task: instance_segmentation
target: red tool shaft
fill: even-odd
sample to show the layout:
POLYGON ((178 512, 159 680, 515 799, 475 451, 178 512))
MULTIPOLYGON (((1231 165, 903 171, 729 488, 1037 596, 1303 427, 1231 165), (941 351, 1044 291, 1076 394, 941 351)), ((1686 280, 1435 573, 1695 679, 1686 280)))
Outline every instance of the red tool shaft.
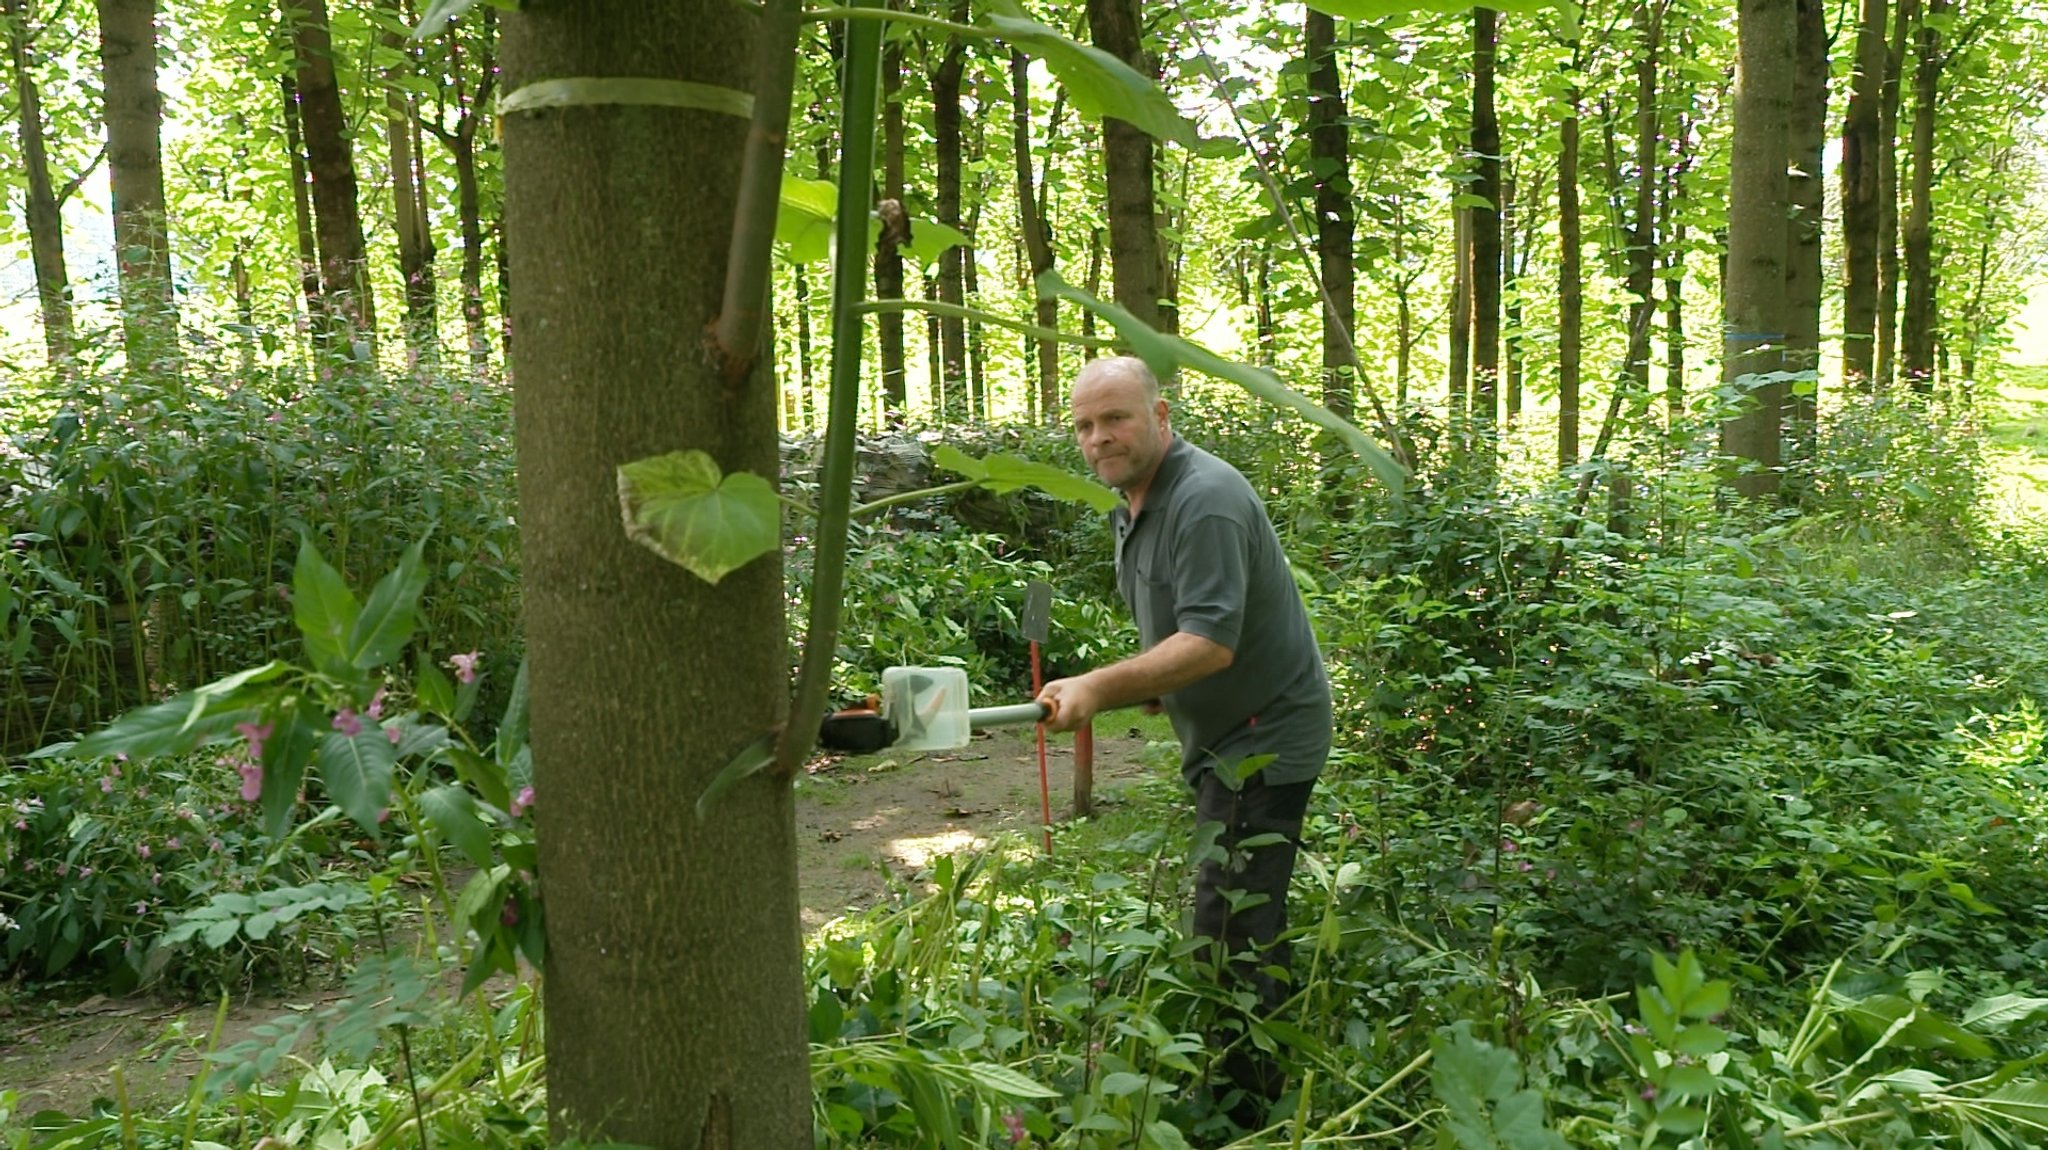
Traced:
MULTIPOLYGON (((1045 725, 1042 719, 1035 727, 1036 746, 1041 783, 1041 797, 1043 824, 1043 845, 1048 858, 1053 853, 1052 824, 1050 808, 1045 725)), ((1043 686, 1038 642, 1034 639, 1029 645, 1031 665, 1033 697, 1037 697, 1043 686)))

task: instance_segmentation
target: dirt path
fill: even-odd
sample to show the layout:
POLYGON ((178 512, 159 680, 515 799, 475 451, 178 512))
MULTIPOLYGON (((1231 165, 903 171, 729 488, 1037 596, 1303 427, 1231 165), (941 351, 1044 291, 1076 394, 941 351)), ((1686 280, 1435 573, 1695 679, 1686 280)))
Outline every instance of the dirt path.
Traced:
MULTIPOLYGON (((979 848, 1006 831, 1035 835, 1041 822, 1036 752, 1028 732, 979 737, 968 749, 950 753, 820 759, 812 763, 796 794, 803 924, 807 933, 847 912, 868 908, 887 895, 891 880, 909 880, 935 856, 979 848)), ((17 1094, 15 1118, 0 1127, 0 1140, 36 1112, 52 1109, 83 1116, 96 1099, 115 1097, 114 1067, 121 1066, 126 1095, 137 1109, 160 1110, 185 1093, 218 1008, 149 994, 115 999, 102 994, 63 1004, 0 985, 0 1090, 17 1094)), ((251 1036, 253 1028, 282 1014, 318 1009, 341 996, 338 989, 321 985, 250 997, 232 1004, 219 1041, 224 1048, 251 1036)), ((1106 732, 1097 741, 1094 795, 1107 801, 1146 773, 1138 760, 1145 740, 1134 730, 1106 732)), ((1048 771, 1054 818, 1068 818, 1073 806, 1071 745, 1049 747, 1048 771)))

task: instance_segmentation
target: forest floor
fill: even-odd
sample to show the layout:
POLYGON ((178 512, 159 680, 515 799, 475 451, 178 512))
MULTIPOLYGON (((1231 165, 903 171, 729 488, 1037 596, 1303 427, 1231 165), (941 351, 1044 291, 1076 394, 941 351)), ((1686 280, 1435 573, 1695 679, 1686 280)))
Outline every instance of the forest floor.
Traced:
MULTIPOLYGON (((802 921, 807 935, 840 916, 869 908, 917 881, 918 874, 939 855, 982 849, 1005 837, 1036 850, 1042 818, 1035 745, 1029 728, 978 736, 968 748, 953 752, 819 757, 796 787, 802 921)), ((151 993, 117 997, 57 985, 32 988, 0 985, 0 1090, 16 1093, 16 1123, 47 1109, 82 1117, 98 1100, 125 1099, 138 1112, 161 1113, 183 1097, 199 1067, 219 1005, 151 993)), ((1171 769, 1143 766, 1146 743, 1169 737, 1163 720, 1123 713, 1098 723, 1093 795, 1099 806, 1115 806, 1130 785, 1171 769)), ((253 1028, 282 1015, 316 1010, 343 996, 336 976, 297 986, 248 990, 232 1000, 216 1043, 223 1048, 251 1037, 253 1028)), ((1069 818, 1073 808, 1071 738, 1058 737, 1048 742, 1047 777, 1055 820, 1069 818)), ((460 971, 449 972, 449 992, 459 986, 460 971)))

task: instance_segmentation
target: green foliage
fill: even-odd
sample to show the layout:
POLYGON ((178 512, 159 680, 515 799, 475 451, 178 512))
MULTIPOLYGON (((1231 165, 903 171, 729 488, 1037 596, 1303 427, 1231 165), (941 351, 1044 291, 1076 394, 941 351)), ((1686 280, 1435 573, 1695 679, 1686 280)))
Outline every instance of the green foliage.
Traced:
POLYGON ((774 489, 761 477, 744 471, 725 475, 707 453, 693 449, 630 462, 618 467, 618 492, 628 537, 713 585, 727 574, 780 545, 780 509, 774 489))

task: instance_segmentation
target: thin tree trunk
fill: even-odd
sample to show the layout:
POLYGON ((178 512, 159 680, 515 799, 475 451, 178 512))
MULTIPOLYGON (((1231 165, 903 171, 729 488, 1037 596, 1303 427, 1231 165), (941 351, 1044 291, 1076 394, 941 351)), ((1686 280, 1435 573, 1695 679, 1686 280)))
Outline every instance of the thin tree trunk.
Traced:
POLYGON ((1468 213, 1471 249, 1471 295, 1473 314, 1472 376, 1473 384, 1471 409, 1475 448, 1485 468, 1493 468, 1497 449, 1494 444, 1499 398, 1502 252, 1500 136, 1495 102, 1496 38, 1497 12, 1483 6, 1472 11, 1473 88, 1472 93, 1472 147, 1477 161, 1477 178, 1471 191, 1486 204, 1473 207, 1468 213))
MULTIPOLYGON (((1162 297, 1164 268, 1157 228, 1157 209, 1154 188, 1155 149, 1151 137, 1127 122, 1105 116, 1102 131, 1110 253, 1115 302, 1152 328, 1164 330, 1167 325, 1162 297)), ((1130 65, 1142 75, 1153 76, 1155 67, 1142 46, 1142 26, 1139 0, 1087 0, 1087 13, 1094 45, 1130 65)))
MULTIPOLYGON (((1035 284, 1036 277, 1054 267, 1050 228, 1045 215, 1043 198, 1034 184, 1030 122, 1029 58, 1014 50, 1010 55, 1013 107, 1013 152, 1020 230, 1028 260, 1030 277, 1035 284)), ((1060 418, 1060 375, 1059 344, 1049 337, 1030 340, 1036 351, 1038 411, 1041 419, 1051 424, 1060 418)), ((1058 329, 1058 301, 1050 297, 1037 297, 1034 306, 1035 325, 1052 332, 1058 329)))
POLYGON ((300 121, 297 85, 293 72, 287 69, 281 80, 284 132, 289 160, 295 231, 298 252, 301 292, 306 302, 309 325, 316 332, 324 329, 326 323, 324 303, 320 291, 319 263, 312 214, 309 183, 300 121))
POLYGON ((230 262, 230 283, 236 309, 237 321, 242 330, 240 334, 241 366, 245 376, 254 370, 256 337, 254 304, 246 256, 248 240, 238 240, 230 262))
POLYGON ((0 11, 8 21, 10 59, 15 87, 22 161, 26 176, 25 221, 29 237, 42 326, 50 366, 65 372, 74 354, 72 304, 63 240, 60 206, 49 169, 45 130, 23 0, 3 0, 0 11))
POLYGON ((1511 428, 1519 422, 1523 413, 1524 399, 1525 354, 1523 344, 1523 307, 1521 284, 1527 272, 1529 243, 1520 233, 1527 223, 1520 217, 1525 208, 1517 199, 1517 186, 1513 176, 1504 176, 1502 183, 1502 266, 1508 279, 1503 292, 1505 301, 1503 395, 1503 425, 1511 428))
POLYGON ((339 350, 351 354, 355 341, 374 343, 376 321, 353 160, 353 146, 334 71, 326 0, 284 0, 288 18, 291 22, 298 75, 299 106, 311 172, 313 213, 320 260, 322 292, 330 321, 341 325, 339 350))
MULTIPOLYGON (((926 339, 927 367, 934 422, 943 422, 951 418, 951 413, 956 403, 961 403, 948 388, 942 352, 943 342, 940 316, 929 310, 926 314, 926 339)), ((922 269, 924 297, 927 302, 937 302, 940 298, 939 277, 927 269, 922 269)))
MULTIPOLYGON (((902 54, 900 40, 885 45, 882 61, 882 179, 878 198, 902 203, 905 192, 905 132, 902 90, 902 54)), ((902 427, 908 413, 904 315, 894 311, 878 313, 876 318, 882 370, 882 395, 886 422, 893 427, 902 427)), ((904 296, 904 265, 899 247, 891 243, 879 246, 873 269, 878 300, 901 300, 904 296)))
MULTIPOLYGON (((993 401, 987 390, 986 351, 982 326, 979 321, 968 321, 966 335, 966 350, 968 365, 968 375, 974 418, 980 422, 989 421, 993 410, 993 401)), ((976 250, 971 244, 977 234, 982 202, 986 200, 986 188, 979 189, 975 205, 962 229, 971 243, 962 249, 963 287, 966 301, 977 310, 981 308, 976 250)))
POLYGON ((1305 129, 1309 139, 1315 190, 1316 243, 1319 272, 1327 298, 1321 311, 1322 403, 1332 412, 1349 419, 1354 406, 1355 369, 1349 335, 1355 326, 1354 252, 1355 210, 1351 194, 1348 115, 1335 38, 1337 25, 1330 15, 1308 9, 1305 21, 1304 59, 1307 64, 1308 106, 1305 129))
POLYGON ((1469 208, 1453 207, 1453 272, 1449 310, 1447 391, 1447 423, 1458 452, 1467 446, 1472 320, 1471 269, 1471 212, 1469 208))
POLYGON ((1654 286, 1657 250, 1655 231, 1655 196, 1659 147, 1658 87, 1662 5, 1654 0, 1638 0, 1633 15, 1638 47, 1633 61, 1636 83, 1636 121, 1634 195, 1628 232, 1626 288, 1630 295, 1626 369, 1636 397, 1630 405, 1649 402, 1651 321, 1656 305, 1654 286))
POLYGON ((1728 262, 1724 286, 1725 337, 1724 382, 1744 389, 1748 406, 1722 423, 1723 453, 1756 466, 1731 477, 1735 492, 1750 499, 1774 495, 1779 488, 1781 414, 1785 389, 1782 381, 1763 378, 1784 370, 1783 342, 1786 330, 1787 180, 1788 137, 1796 36, 1796 0, 1740 0, 1729 204, 1728 262))
POLYGON ((156 0, 97 0, 117 272, 121 295, 125 352, 130 369, 140 369, 176 356, 178 349, 178 316, 173 293, 161 151, 162 100, 157 81, 156 0))
MULTIPOLYGON (((966 59, 964 44, 956 37, 945 42, 940 61, 931 78, 936 166, 937 214, 940 222, 957 230, 961 225, 963 147, 961 95, 966 59)), ((958 424, 972 417, 972 398, 969 380, 964 320, 954 314, 940 317, 941 355, 945 420, 958 424)), ((958 307, 964 304, 966 249, 956 245, 940 255, 937 293, 941 302, 958 307)), ((955 19, 965 23, 964 5, 955 5, 955 19)))
MULTIPOLYGON (((439 348, 434 265, 435 251, 431 233, 426 191, 414 145, 418 116, 413 97, 402 85, 417 69, 406 39, 395 31, 385 32, 385 49, 399 57, 387 76, 386 107, 387 146, 399 264, 406 311, 405 335, 409 353, 415 362, 429 366, 439 364, 439 348)), ((399 21, 407 18, 402 5, 393 2, 390 14, 399 21)))
MULTIPOLYGON (((1580 462, 1579 430, 1583 311, 1582 233, 1578 181, 1580 142, 1580 95, 1575 86, 1566 91, 1565 117, 1561 125, 1558 177, 1558 210, 1560 245, 1559 282, 1559 409, 1557 431, 1559 469, 1570 469, 1580 462)), ((1578 50, 1575 45, 1573 71, 1578 67, 1578 50)))
MULTIPOLYGON (((438 118, 418 121, 448 148, 456 173, 458 226, 463 248, 460 272, 462 314, 471 371, 481 374, 489 368, 490 352, 483 297, 483 230, 475 141, 497 80, 496 53, 496 9, 484 7, 479 25, 478 77, 472 94, 462 56, 460 30, 450 34, 450 58, 448 67, 454 78, 453 95, 456 117, 452 127, 438 118)), ((501 342, 509 364, 509 310, 501 306, 501 342)), ((503 251, 497 254, 502 280, 508 275, 503 251)))
POLYGON ((1879 166, 1884 150, 1879 144, 1880 106, 1886 73, 1887 0, 1862 0, 1849 99, 1842 135, 1841 188, 1844 263, 1843 306, 1844 385, 1853 391, 1870 392, 1875 368, 1875 331, 1878 300, 1879 166))
POLYGON ((1668 171, 1659 209, 1666 241, 1661 247, 1664 283, 1667 429, 1675 432, 1684 421, 1686 406, 1686 341, 1683 301, 1686 224, 1677 210, 1685 191, 1685 178, 1693 157, 1692 139, 1694 126, 1689 116, 1680 114, 1673 149, 1676 156, 1668 171))
POLYGON ((803 264, 793 266, 793 276, 797 315, 798 367, 798 387, 789 424, 792 430, 810 431, 813 425, 811 416, 815 384, 813 361, 815 355, 812 312, 807 271, 803 264))
POLYGON ((1826 138, 1828 47, 1822 0, 1796 0, 1796 40, 1788 140, 1789 161, 1788 192, 1791 213, 1787 226, 1785 371, 1816 374, 1787 390, 1788 440, 1799 459, 1811 460, 1817 445, 1817 402, 1822 296, 1822 237, 1825 191, 1822 163, 1826 138))
MULTIPOLYGON (((1104 229, 1098 227, 1091 229, 1088 269, 1087 274, 1087 291, 1093 297, 1100 299, 1105 242, 1104 229)), ((1093 310, 1082 309, 1082 335, 1091 341, 1096 335, 1096 326, 1093 310)), ((1099 353, 1092 343, 1083 346, 1083 359, 1092 359, 1099 353)))
POLYGON ((1873 386, 1878 390, 1888 389, 1894 381, 1899 291, 1899 218, 1897 125, 1903 90, 1904 66, 1911 35, 1920 20, 1921 0, 1897 0, 1879 111, 1879 187, 1878 284, 1873 386))
POLYGON ((1277 363, 1277 327, 1274 314, 1274 302, 1271 281, 1271 255, 1262 247, 1257 254, 1257 267, 1255 312, 1256 340, 1258 361, 1262 366, 1271 367, 1277 363))
MULTIPOLYGON (((554 1141, 780 1150, 813 1143, 792 797, 788 780, 764 771, 731 787, 709 819, 691 808, 738 751, 787 720, 788 675, 781 554, 774 550, 709 585, 634 543, 619 526, 616 465, 688 446, 706 450, 729 473, 777 474, 776 390, 769 356, 731 383, 702 355, 702 332, 719 310, 747 121, 706 110, 628 104, 555 108, 504 117, 505 217, 521 342, 515 388, 523 587, 540 862, 547 888, 547 1099, 554 1141)), ((597 0, 573 5, 530 4, 505 16, 504 66, 509 91, 549 77, 643 77, 749 91, 755 15, 725 0, 690 0, 670 5, 597 0)))
POLYGON ((1951 0, 1929 0, 1925 17, 1920 21, 1914 84, 1910 202, 1901 237, 1905 267, 1905 297, 1901 336, 1901 359, 1907 385, 1917 392, 1931 392, 1934 386, 1937 297, 1932 254, 1932 225, 1935 152, 1935 129, 1940 76, 1944 62, 1940 41, 1940 23, 1952 9, 1951 0))

